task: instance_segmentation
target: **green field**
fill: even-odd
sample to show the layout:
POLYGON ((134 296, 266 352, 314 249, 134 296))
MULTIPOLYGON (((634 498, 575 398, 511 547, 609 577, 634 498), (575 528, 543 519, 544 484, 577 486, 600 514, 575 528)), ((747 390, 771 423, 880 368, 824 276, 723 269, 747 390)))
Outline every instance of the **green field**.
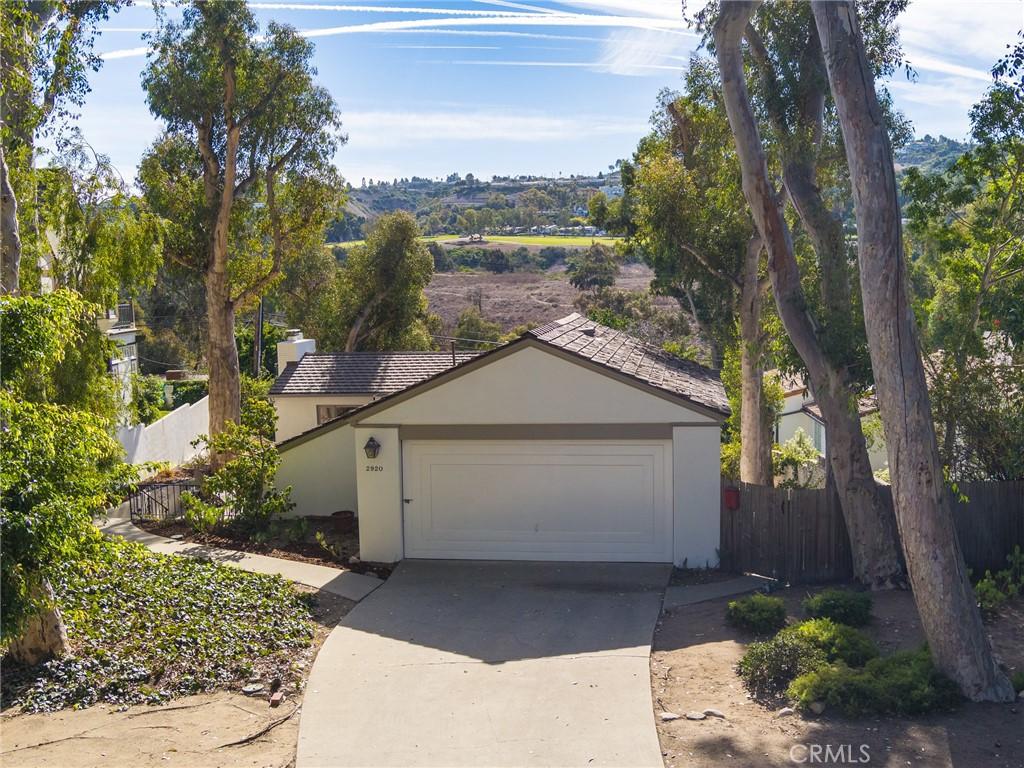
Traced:
MULTIPOLYGON (((492 243, 505 243, 516 246, 535 246, 542 247, 546 246, 559 247, 586 247, 595 242, 612 245, 622 238, 609 236, 597 237, 575 236, 515 235, 501 235, 499 236, 487 236, 484 243, 468 243, 467 247, 492 243)), ((422 240, 426 242, 442 242, 460 239, 460 235, 443 234, 439 235, 424 236, 422 240)), ((364 240, 356 240, 337 243, 328 243, 329 246, 339 245, 343 247, 350 247, 363 244, 364 240)))

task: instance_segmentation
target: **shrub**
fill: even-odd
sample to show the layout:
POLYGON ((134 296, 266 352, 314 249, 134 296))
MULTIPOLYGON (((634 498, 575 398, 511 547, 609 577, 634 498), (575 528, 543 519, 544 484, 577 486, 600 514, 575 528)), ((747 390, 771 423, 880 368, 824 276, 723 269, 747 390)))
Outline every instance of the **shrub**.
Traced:
POLYGON ((747 689, 756 699, 774 698, 782 693, 793 680, 826 664, 826 655, 803 638, 783 631, 769 641, 752 643, 737 665, 737 671, 747 689))
POLYGON ((982 614, 987 619, 993 617, 1007 600, 1007 594, 1002 591, 990 571, 986 571, 985 577, 978 581, 974 586, 977 603, 982 614))
POLYGON ((208 385, 206 380, 195 380, 176 381, 173 385, 172 396, 173 408, 177 408, 184 404, 192 404, 207 396, 208 392, 208 385))
POLYGON ((808 598, 803 601, 803 609, 807 616, 814 618, 828 618, 838 623, 853 626, 862 626, 868 623, 871 617, 872 598, 868 593, 851 591, 842 589, 830 588, 808 598))
POLYGON ((756 593, 747 597, 729 602, 726 613, 726 618, 729 623, 739 629, 758 635, 767 635, 777 631, 785 625, 786 615, 785 604, 781 598, 767 596, 760 593, 756 593))
POLYGON ((790 684, 787 692, 800 708, 806 708, 815 702, 824 702, 827 707, 853 717, 871 714, 911 715, 952 708, 961 698, 955 685, 935 669, 927 648, 914 651, 906 651, 869 661, 863 669, 853 669, 841 662, 804 672, 790 684))
POLYGON ((163 381, 160 377, 146 376, 138 374, 133 374, 131 380, 131 401, 129 405, 129 413, 132 423, 137 424, 149 425, 161 417, 164 405, 163 381))
POLYGON ((1011 682, 1015 690, 1018 694, 1024 690, 1024 670, 1018 670, 1011 675, 1011 682))
POLYGON ((823 653, 828 662, 840 661, 851 667, 861 667, 870 660, 878 656, 878 650, 873 641, 865 633, 846 625, 837 623, 827 618, 817 618, 783 629, 778 636, 790 635, 809 644, 823 653))

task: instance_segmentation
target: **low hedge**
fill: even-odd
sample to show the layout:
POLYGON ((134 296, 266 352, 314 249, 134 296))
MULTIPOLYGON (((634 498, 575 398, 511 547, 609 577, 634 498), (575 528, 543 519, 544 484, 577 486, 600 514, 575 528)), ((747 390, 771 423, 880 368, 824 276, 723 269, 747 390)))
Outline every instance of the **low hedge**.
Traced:
POLYGON ((861 669, 852 668, 842 662, 825 665, 797 676, 787 689, 788 696, 793 699, 798 707, 805 709, 815 702, 822 702, 829 708, 851 717, 875 714, 902 715, 914 715, 953 707, 962 699, 956 685, 936 670, 926 647, 916 651, 898 652, 890 656, 872 659, 861 669))
POLYGON ((803 610, 808 617, 815 618, 827 618, 839 623, 856 627, 866 625, 871 619, 872 598, 870 594, 865 592, 854 592, 849 590, 834 588, 829 588, 805 599, 802 604, 803 610))
POLYGON ((727 621, 736 628, 761 636, 771 634, 785 626, 786 620, 786 611, 784 601, 780 598, 767 596, 760 593, 756 593, 749 596, 728 603, 726 614, 727 621))
POLYGON ((850 626, 837 623, 827 617, 809 620, 782 630, 779 635, 790 635, 807 643, 823 653, 828 662, 840 661, 852 667, 860 667, 879 655, 876 645, 866 634, 850 626))

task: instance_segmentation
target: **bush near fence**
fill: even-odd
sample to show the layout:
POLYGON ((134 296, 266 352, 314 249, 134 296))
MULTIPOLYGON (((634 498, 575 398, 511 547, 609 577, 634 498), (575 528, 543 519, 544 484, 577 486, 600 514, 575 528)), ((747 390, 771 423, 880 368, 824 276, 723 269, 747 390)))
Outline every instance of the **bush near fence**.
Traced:
MULTIPOLYGON (((853 575, 851 551, 838 497, 834 489, 788 489, 739 484, 739 507, 735 510, 722 506, 720 555, 721 567, 726 570, 753 573, 778 579, 791 584, 812 584, 851 579, 853 575)), ((987 569, 996 571, 1006 567, 1006 557, 1017 544, 1024 548, 1024 481, 963 483, 958 488, 964 499, 954 499, 953 510, 958 538, 968 567, 980 574, 987 569)), ((891 487, 881 486, 883 497, 892 506, 891 487)))

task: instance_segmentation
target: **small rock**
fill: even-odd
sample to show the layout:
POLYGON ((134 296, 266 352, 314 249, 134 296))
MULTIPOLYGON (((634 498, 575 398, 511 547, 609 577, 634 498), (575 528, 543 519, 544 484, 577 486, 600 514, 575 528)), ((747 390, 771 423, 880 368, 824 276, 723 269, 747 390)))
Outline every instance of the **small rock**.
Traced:
POLYGON ((247 685, 242 688, 242 692, 247 695, 254 695, 260 692, 264 689, 263 685, 259 683, 253 683, 247 685))
POLYGON ((812 712, 816 715, 821 715, 825 710, 826 706, 824 702, 820 701, 815 701, 810 704, 810 708, 812 712))
POLYGON ((686 719, 691 720, 698 721, 706 719, 706 715, 702 712, 688 712, 686 715, 686 719))
POLYGON ((703 710, 703 714, 707 716, 714 717, 722 719, 726 719, 726 716, 720 710, 712 708, 708 708, 703 710))
POLYGON ((660 719, 665 722, 673 721, 680 719, 681 716, 675 713, 671 712, 661 712, 660 715, 660 719))
POLYGON ((284 693, 281 691, 276 691, 270 698, 270 706, 274 708, 278 707, 284 699, 284 693))
POLYGON ((348 562, 350 565, 354 565, 358 564, 362 561, 361 560, 358 555, 353 555, 349 558, 348 562))
POLYGON ((781 709, 776 713, 776 717, 784 717, 791 716, 795 714, 795 709, 789 707, 785 707, 781 709))
POLYGON ((185 537, 184 536, 183 534, 177 533, 179 534, 172 534, 170 538, 176 540, 181 540, 185 537))

